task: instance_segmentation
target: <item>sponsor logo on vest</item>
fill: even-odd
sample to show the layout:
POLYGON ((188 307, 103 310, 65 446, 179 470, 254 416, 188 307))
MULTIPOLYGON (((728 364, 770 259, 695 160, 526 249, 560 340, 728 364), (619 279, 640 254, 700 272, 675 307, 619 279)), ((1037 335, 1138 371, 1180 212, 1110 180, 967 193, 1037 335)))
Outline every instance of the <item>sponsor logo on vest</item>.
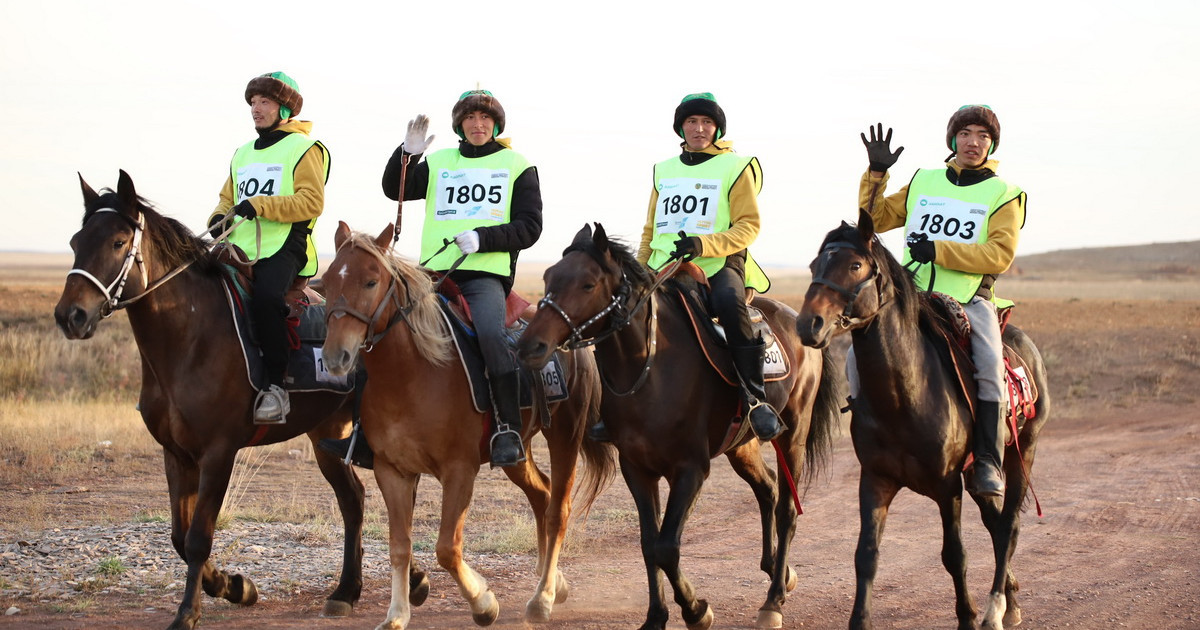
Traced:
POLYGON ((982 208, 972 208, 969 210, 970 214, 975 214, 982 215, 986 214, 986 209, 982 208))
POLYGON ((266 168, 267 172, 281 171, 283 170, 282 165, 273 165, 266 168))
POLYGON ((457 209, 450 209, 446 210, 437 211, 436 214, 437 216, 452 215, 457 215, 457 209))
POLYGON ((714 184, 700 184, 696 187, 699 189, 708 190, 715 190, 719 188, 719 186, 714 184))
POLYGON ((508 173, 506 172, 496 172, 491 174, 491 178, 508 178, 508 173))

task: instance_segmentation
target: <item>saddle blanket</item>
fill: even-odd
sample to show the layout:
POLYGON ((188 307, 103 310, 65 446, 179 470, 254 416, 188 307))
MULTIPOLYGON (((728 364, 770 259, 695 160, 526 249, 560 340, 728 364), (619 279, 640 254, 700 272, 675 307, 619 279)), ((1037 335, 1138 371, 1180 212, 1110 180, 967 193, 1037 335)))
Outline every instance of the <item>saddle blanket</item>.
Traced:
MULTIPOLYGON (((442 315, 453 334, 456 349, 473 393, 473 401, 476 411, 484 413, 492 410, 489 386, 485 374, 485 368, 474 329, 453 313, 447 297, 439 294, 442 315)), ((547 404, 565 400, 569 395, 561 351, 557 351, 536 376, 526 369, 520 369, 520 405, 524 410, 534 406, 533 378, 540 378, 547 404)), ((518 319, 507 330, 509 347, 514 347, 528 324, 524 319, 518 319)))
MULTIPOLYGON (((299 338, 300 347, 290 353, 284 388, 289 391, 302 392, 326 391, 340 393, 347 393, 353 390, 353 380, 349 375, 338 377, 328 372, 323 361, 322 352, 326 329, 324 304, 309 304, 302 308, 298 323, 290 321, 289 325, 295 324, 295 332, 299 338)), ((248 303, 251 298, 239 288, 231 290, 231 279, 226 275, 223 285, 235 328, 240 340, 249 383, 257 390, 261 391, 269 386, 262 354, 258 346, 248 315, 248 303)))

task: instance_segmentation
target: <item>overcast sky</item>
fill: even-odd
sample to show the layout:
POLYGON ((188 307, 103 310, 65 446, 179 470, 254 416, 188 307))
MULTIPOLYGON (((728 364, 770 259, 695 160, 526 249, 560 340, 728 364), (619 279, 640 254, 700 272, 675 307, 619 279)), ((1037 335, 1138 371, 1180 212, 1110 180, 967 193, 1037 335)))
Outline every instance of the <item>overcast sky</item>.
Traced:
MULTIPOLYGON (((225 2, 2 0, 0 4, 0 129, 3 136, 0 250, 64 252, 82 214, 77 171, 94 187, 115 186, 119 168, 129 172, 141 194, 197 231, 214 207, 234 148, 255 137, 243 88, 254 75, 282 69, 297 80, 305 99, 302 115, 332 152, 332 170, 317 236, 318 251, 330 256, 337 221, 377 234, 396 214, 379 187, 383 167, 415 113, 430 115, 435 150, 455 145, 448 114, 459 93, 480 86, 493 92, 507 110, 506 137, 539 168, 545 205, 543 238, 521 260, 553 262, 584 222, 601 221, 609 232, 636 243, 645 219, 653 163, 679 152, 671 126, 674 108, 686 93, 710 90, 724 108, 735 150, 760 157, 766 180, 760 199, 764 229, 752 251, 767 266, 807 266, 825 232, 857 217, 857 183, 868 162, 858 134, 877 121, 895 128, 894 145, 905 146, 890 191, 900 188, 917 168, 942 164, 946 120, 961 103, 988 103, 1001 120, 1000 174, 1029 192, 1028 216, 1019 252, 1200 239, 1191 138, 1200 124, 1200 2, 1183 2, 621 2, 225 2)), ((407 203, 400 251, 416 257, 423 205, 407 203)))

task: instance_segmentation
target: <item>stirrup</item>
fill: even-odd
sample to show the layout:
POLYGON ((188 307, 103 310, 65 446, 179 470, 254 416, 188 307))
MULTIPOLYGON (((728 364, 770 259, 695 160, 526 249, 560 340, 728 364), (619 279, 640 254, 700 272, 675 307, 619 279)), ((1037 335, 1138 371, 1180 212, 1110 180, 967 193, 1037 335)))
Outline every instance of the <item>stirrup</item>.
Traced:
POLYGON ((754 403, 750 404, 746 414, 746 418, 750 423, 752 430, 760 441, 764 442, 768 442, 775 439, 784 432, 786 428, 778 414, 768 403, 757 399, 754 403), (766 407, 766 409, 774 419, 774 427, 760 427, 755 425, 754 418, 754 412, 762 407, 766 407))
POLYGON ((499 427, 495 434, 493 434, 489 442, 489 450, 491 465, 504 467, 516 465, 526 461, 523 442, 520 433, 511 428, 511 425, 504 424, 499 427), (511 435, 515 441, 517 453, 515 459, 508 461, 498 461, 496 455, 496 449, 497 439, 506 435, 511 435))
POLYGON ((254 423, 266 425, 282 424, 286 423, 286 417, 290 411, 290 401, 286 390, 277 385, 272 384, 266 389, 259 392, 255 398, 254 409, 254 423))

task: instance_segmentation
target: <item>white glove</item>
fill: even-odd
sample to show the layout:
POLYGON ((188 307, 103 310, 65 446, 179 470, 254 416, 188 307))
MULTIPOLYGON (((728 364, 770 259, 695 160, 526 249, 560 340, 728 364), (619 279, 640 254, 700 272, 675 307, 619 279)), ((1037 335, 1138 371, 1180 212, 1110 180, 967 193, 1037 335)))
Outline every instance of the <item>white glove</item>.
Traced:
POLYGON ((428 132, 429 122, 428 118, 423 114, 418 114, 416 118, 408 122, 405 140, 403 144, 405 152, 412 154, 423 154, 433 141, 435 136, 431 135, 427 137, 424 135, 428 132))
POLYGON ((478 233, 472 229, 458 234, 455 238, 456 243, 464 254, 472 254, 479 251, 480 241, 478 233))

